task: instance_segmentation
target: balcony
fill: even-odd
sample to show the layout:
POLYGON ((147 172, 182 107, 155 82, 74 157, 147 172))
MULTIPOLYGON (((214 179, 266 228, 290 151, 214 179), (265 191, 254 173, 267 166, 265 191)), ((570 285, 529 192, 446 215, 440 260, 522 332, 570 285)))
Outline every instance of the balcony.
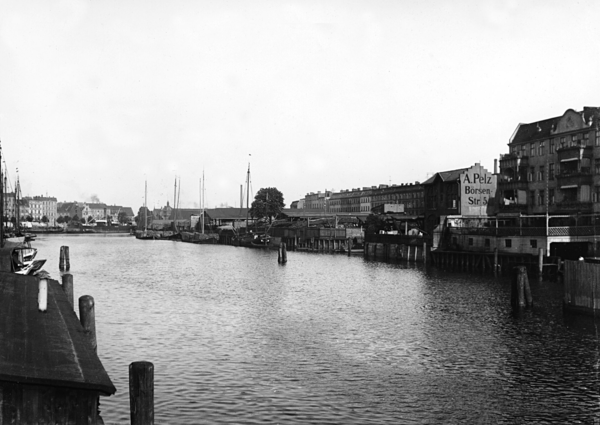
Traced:
POLYGON ((572 169, 561 170, 560 173, 556 176, 558 183, 560 187, 570 186, 577 187, 584 185, 592 185, 593 181, 592 173, 590 167, 580 167, 582 168, 570 170, 572 169))
POLYGON ((593 202, 586 202, 570 200, 566 200, 561 202, 556 203, 557 208, 564 211, 574 212, 575 211, 587 212, 592 210, 593 202))
POLYGON ((519 154, 504 154, 506 155, 501 155, 499 163, 501 170, 512 169, 516 170, 521 167, 528 167, 528 156, 523 156, 519 154))
POLYGON ((584 158, 592 158, 593 154, 593 149, 591 146, 576 145, 572 146, 568 146, 557 149, 558 156, 558 160, 561 162, 580 160, 584 158))
POLYGON ((528 205, 524 204, 519 204, 513 203, 511 204, 500 204, 499 208, 501 212, 506 212, 504 213, 512 212, 516 213, 519 212, 523 213, 527 213, 528 209, 528 205))

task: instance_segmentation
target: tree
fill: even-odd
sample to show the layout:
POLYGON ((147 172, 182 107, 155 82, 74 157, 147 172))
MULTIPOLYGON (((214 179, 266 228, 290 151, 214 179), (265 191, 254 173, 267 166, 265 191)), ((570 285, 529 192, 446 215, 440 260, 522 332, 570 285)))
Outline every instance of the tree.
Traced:
POLYGON ((48 217, 45 215, 44 215, 41 220, 44 223, 48 223, 49 221, 48 217))
POLYGON ((380 230, 387 230, 387 226, 385 220, 380 217, 382 216, 371 214, 365 219, 365 224, 366 234, 378 234, 380 230))
POLYGON ((90 214, 87 219, 87 223, 91 223, 94 222, 94 219, 90 214))
POLYGON ((33 217, 30 215, 29 214, 26 218, 27 221, 29 222, 33 222, 33 217))
POLYGON ((71 218, 69 219, 73 222, 79 222, 79 218, 77 214, 76 214, 71 218))
POLYGON ((86 223, 86 219, 85 218, 81 218, 80 220, 81 224, 85 224, 86 223))
POLYGON ((281 212, 285 205, 283 195, 278 189, 269 187, 270 188, 261 188, 256 195, 249 212, 253 218, 268 218, 270 224, 275 216, 275 219, 281 212))
POLYGON ((57 220, 56 220, 58 224, 60 224, 64 223, 64 220, 62 216, 58 216, 57 220))
POLYGON ((122 224, 127 224, 129 221, 126 213, 124 212, 119 212, 117 219, 118 222, 122 224))

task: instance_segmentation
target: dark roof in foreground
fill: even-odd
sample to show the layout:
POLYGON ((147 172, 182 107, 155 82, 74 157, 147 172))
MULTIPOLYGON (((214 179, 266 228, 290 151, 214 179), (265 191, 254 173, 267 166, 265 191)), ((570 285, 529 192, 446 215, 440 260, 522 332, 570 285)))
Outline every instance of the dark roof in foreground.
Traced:
POLYGON ((46 313, 38 312, 38 279, 33 276, 24 276, 11 273, 0 272, 0 311, 2 315, 0 322, 0 381, 34 385, 44 385, 97 391, 107 395, 114 394, 116 390, 87 337, 75 313, 59 283, 54 280, 48 280, 48 308, 46 313))

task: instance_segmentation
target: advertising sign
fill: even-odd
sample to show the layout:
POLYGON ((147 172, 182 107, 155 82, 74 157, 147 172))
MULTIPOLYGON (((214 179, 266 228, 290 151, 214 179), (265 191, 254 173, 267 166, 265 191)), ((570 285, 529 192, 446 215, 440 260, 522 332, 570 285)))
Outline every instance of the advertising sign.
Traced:
POLYGON ((461 215, 488 215, 493 213, 493 208, 497 185, 497 178, 478 163, 468 169, 460 175, 460 183, 461 215))

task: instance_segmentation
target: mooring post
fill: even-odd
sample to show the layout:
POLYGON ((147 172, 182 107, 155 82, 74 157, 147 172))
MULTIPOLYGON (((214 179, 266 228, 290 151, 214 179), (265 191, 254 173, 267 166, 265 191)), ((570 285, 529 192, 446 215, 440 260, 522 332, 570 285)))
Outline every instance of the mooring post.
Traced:
POLYGON ((129 365, 129 388, 131 425, 154 425, 154 366, 151 362, 143 361, 134 362, 129 365))
POLYGON ((38 285, 38 310, 45 313, 47 310, 47 280, 45 279, 40 279, 38 285))
POLYGON ((533 301, 530 287, 527 274, 527 268, 524 266, 516 266, 514 274, 511 295, 511 299, 513 308, 533 307, 533 301))
POLYGON ((73 278, 72 274, 68 273, 66 273, 62 275, 62 288, 66 295, 68 300, 74 310, 74 297, 73 278))
POLYGON ((65 246, 61 246, 60 249, 59 266, 59 270, 62 271, 64 270, 64 250, 65 246))
POLYGON ((538 270, 539 274, 538 274, 540 281, 542 278, 544 261, 544 250, 543 248, 539 248, 538 253, 538 270))
POLYGON ((282 263, 284 263, 284 265, 287 261, 287 250, 286 243, 282 243, 282 248, 281 246, 282 252, 282 263))
POLYGON ((80 321, 85 333, 89 335, 90 341, 94 350, 97 351, 96 329, 95 324, 95 306, 93 297, 88 295, 84 295, 79 298, 79 309, 80 321))
POLYGON ((493 266, 494 270, 494 275, 496 276, 498 273, 498 247, 494 248, 494 262, 493 266))
POLYGON ((70 264, 69 247, 67 246, 64 247, 65 261, 65 270, 68 271, 70 270, 70 264))
POLYGON ((427 260, 427 246, 426 242, 423 242, 423 254, 422 252, 423 263, 426 264, 427 260))
POLYGON ((278 263, 281 263, 282 261, 282 245, 281 242, 278 248, 278 263))

